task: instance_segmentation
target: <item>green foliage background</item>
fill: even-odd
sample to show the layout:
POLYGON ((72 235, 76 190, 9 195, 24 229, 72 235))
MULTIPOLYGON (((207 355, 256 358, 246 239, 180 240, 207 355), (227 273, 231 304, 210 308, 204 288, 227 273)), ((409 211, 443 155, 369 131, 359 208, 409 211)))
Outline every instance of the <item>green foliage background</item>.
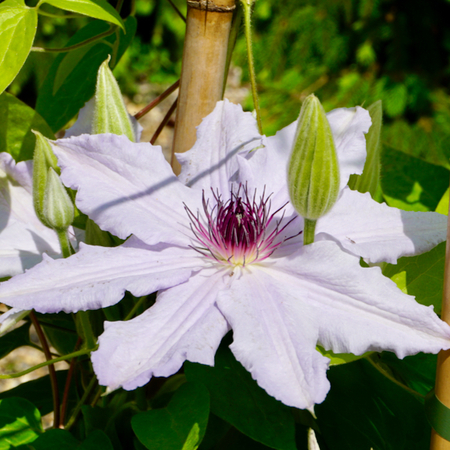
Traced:
MULTIPOLYGON (((450 30, 446 20, 450 15, 450 0, 256 0, 253 17, 255 58, 265 134, 269 135, 296 119, 303 99, 314 91, 327 109, 369 104, 382 99, 384 115, 380 200, 406 210, 446 212, 449 203, 441 200, 448 187, 450 163, 450 98, 449 94, 450 60, 450 30)), ((293 411, 266 395, 234 359, 226 346, 221 345, 214 369, 187 363, 179 384, 199 381, 209 388, 211 399, 196 385, 171 397, 179 385, 175 384, 149 402, 143 388, 133 393, 120 392, 114 401, 121 405, 125 420, 109 411, 106 397, 104 408, 84 407, 82 413, 87 423, 97 423, 94 431, 76 427, 74 434, 79 441, 111 439, 117 449, 123 448, 118 441, 130 442, 131 430, 128 419, 138 406, 145 415, 131 422, 140 442, 134 441, 134 448, 152 448, 156 434, 146 435, 147 425, 141 426, 151 404, 159 424, 164 424, 174 405, 199 397, 197 415, 201 424, 210 410, 208 429, 200 449, 229 448, 306 448, 306 427, 314 426, 322 449, 368 448, 381 449, 427 449, 430 430, 425 417, 421 398, 434 384, 436 355, 419 355, 399 360, 389 352, 332 368, 328 373, 332 388, 325 402, 316 409, 317 421, 300 411, 293 411), (266 402, 264 412, 273 411, 267 424, 254 412, 266 402), (399 383, 419 393, 415 396, 399 387, 399 383), (242 405, 255 409, 242 415, 242 405), (239 387, 232 387, 231 380, 240 380, 239 387), (288 432, 279 430, 280 425, 288 427, 288 432), (226 435, 225 444, 219 440, 226 435)), ((185 25, 166 0, 136 0, 137 34, 114 71, 123 93, 133 98, 144 84, 161 85, 161 90, 179 78, 185 25)), ((386 265, 383 269, 402 289, 439 312, 445 251, 443 243, 425 255, 401 259, 397 265, 386 265)), ((8 91, 34 108, 37 94, 57 54, 32 53, 8 91)), ((92 21, 86 18, 66 20, 40 16, 35 46, 63 47, 77 31, 92 21)), ((68 431, 55 430, 36 439, 34 448, 49 448, 47 440, 58 439, 69 448, 79 448, 79 443, 68 431)), ((244 38, 239 34, 232 62, 243 69, 243 84, 249 83, 244 38)), ((1 394, 4 409, 10 411, 8 396, 29 396, 18 391, 1 394)), ((23 345, 25 329, 11 336, 15 347, 23 345)), ((205 424, 197 431, 186 418, 192 436, 205 434, 205 424)), ((173 0, 184 14, 185 0, 173 0)), ((42 413, 51 409, 51 404, 38 404, 42 413)), ((127 16, 131 6, 125 1, 122 16, 127 16)), ((250 95, 243 107, 253 109, 250 95)), ((47 12, 57 12, 50 6, 45 6, 47 12)), ((36 415, 31 404, 29 417, 36 415)), ((160 381, 152 380, 148 390, 160 381)), ((22 440, 22 429, 16 433, 22 440)), ((111 448, 107 444, 95 448, 111 448)))

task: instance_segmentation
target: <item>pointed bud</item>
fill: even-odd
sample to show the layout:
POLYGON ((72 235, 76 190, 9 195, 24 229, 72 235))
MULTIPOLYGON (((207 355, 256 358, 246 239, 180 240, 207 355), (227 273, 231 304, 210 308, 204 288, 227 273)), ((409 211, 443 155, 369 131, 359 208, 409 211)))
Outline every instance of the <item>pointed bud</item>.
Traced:
POLYGON ((44 213, 44 203, 45 191, 47 183, 47 177, 49 168, 59 171, 57 164, 57 159, 52 150, 49 141, 40 132, 32 130, 36 137, 36 141, 33 160, 33 198, 36 215, 45 226, 52 228, 50 224, 46 221, 44 213))
POLYGON ((379 182, 380 174, 380 140, 382 124, 382 103, 380 99, 367 108, 371 118, 372 124, 366 137, 367 156, 363 171, 361 175, 351 175, 348 185, 351 189, 356 190, 362 193, 369 192, 374 199, 379 182))
POLYGON ((336 201, 339 193, 340 172, 332 132, 323 108, 319 100, 314 95, 310 95, 304 101, 299 118, 288 168, 288 184, 290 199, 297 212, 305 218, 305 222, 311 225, 312 236, 304 232, 304 244, 313 242, 315 221, 327 213, 332 207, 336 201))
POLYGON ((72 224, 74 217, 74 206, 67 192, 53 168, 49 168, 48 173, 44 199, 44 213, 45 219, 50 226, 57 231, 62 231, 67 229, 72 224))
POLYGON ((108 65, 110 57, 102 63, 98 71, 95 98, 95 104, 93 125, 91 134, 111 133, 119 135, 126 135, 130 140, 134 142, 135 138, 132 124, 124 103, 120 89, 111 70, 108 65))

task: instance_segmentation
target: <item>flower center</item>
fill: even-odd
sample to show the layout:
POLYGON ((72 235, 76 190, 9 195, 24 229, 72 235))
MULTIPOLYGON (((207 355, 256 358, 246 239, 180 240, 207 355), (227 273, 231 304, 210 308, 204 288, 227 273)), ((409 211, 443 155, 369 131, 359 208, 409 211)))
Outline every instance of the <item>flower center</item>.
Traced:
POLYGON ((285 241, 293 237, 283 237, 282 233, 295 217, 283 225, 284 211, 280 219, 275 219, 275 215, 283 209, 287 203, 272 214, 270 212, 270 195, 266 197, 265 192, 257 201, 255 192, 253 197, 249 197, 247 187, 240 185, 236 193, 231 192, 231 199, 223 201, 220 194, 213 191, 213 199, 212 206, 206 198, 203 191, 203 208, 204 218, 200 214, 194 215, 190 209, 184 205, 191 222, 191 229, 199 245, 193 245, 192 248, 207 257, 222 263, 241 266, 266 259, 285 241))

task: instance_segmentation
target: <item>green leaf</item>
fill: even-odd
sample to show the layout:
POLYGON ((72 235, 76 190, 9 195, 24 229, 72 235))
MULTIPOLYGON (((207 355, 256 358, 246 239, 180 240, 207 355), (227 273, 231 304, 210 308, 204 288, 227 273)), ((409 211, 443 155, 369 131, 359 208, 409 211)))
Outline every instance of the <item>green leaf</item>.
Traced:
POLYGON ((450 193, 450 189, 447 189, 447 190, 442 197, 437 206, 435 211, 441 214, 448 215, 449 207, 450 193))
POLYGON ((4 151, 10 153, 17 162, 32 159, 35 145, 35 137, 30 130, 35 130, 39 132, 50 139, 54 139, 54 134, 46 122, 38 113, 21 101, 9 93, 5 92, 0 96, 0 148, 4 151))
POLYGON ((133 430, 141 443, 147 448, 151 450, 195 450, 202 440, 205 433, 209 414, 209 395, 207 389, 200 383, 185 383, 177 390, 166 408, 152 410, 133 416, 131 423, 133 430))
POLYGON ((329 450, 354 449, 398 450, 422 450, 429 445, 430 429, 425 417, 422 403, 415 397, 385 377, 379 372, 366 360, 361 360, 353 363, 332 367, 327 374, 331 384, 331 389, 323 403, 315 407, 317 422, 321 435, 329 450))
POLYGON ((214 367, 187 362, 185 364, 185 371, 188 381, 198 381, 206 385, 211 395, 211 411, 217 416, 231 424, 244 434, 255 440, 275 449, 282 450, 296 450, 294 420, 289 407, 276 400, 259 387, 250 375, 234 357, 228 347, 229 341, 226 337, 216 353, 214 367))
MULTIPOLYGON (((49 375, 31 381, 25 382, 14 388, 0 393, 0 399, 15 397, 20 397, 25 398, 32 402, 40 412, 42 416, 47 414, 53 411, 52 389, 49 375)), ((60 398, 62 398, 68 371, 66 370, 57 370, 56 375, 60 398)), ((69 392, 69 409, 76 404, 76 394, 74 386, 72 385, 69 392)))
POLYGON ((79 450, 79 441, 68 431, 60 429, 49 429, 37 439, 33 442, 33 446, 34 450, 79 450))
POLYGON ((0 450, 7 450, 13 447, 33 442, 43 430, 41 422, 41 415, 35 406, 27 400, 22 398, 7 398, 0 401, 0 450))
POLYGON ((29 345, 30 343, 29 331, 31 322, 29 322, 0 337, 0 359, 4 357, 12 351, 19 347, 29 345))
POLYGON ((230 430, 231 426, 230 424, 211 413, 209 417, 207 430, 200 446, 200 450, 208 450, 216 448, 218 444, 230 430))
POLYGON ((387 264, 383 270, 383 274, 392 279, 402 291, 410 295, 414 295, 419 303, 428 306, 433 304, 436 313, 440 313, 442 301, 443 278, 445 259, 445 241, 430 251, 419 256, 399 258, 397 265, 387 264))
POLYGON ((420 394, 425 395, 434 387, 436 375, 437 355, 420 353, 416 355, 406 357, 400 361, 394 354, 389 352, 383 352, 379 357, 379 362, 389 369, 390 373, 398 380, 420 394))
POLYGON ((6 1, 0 5, 0 93, 2 93, 13 80, 23 65, 30 51, 35 36, 37 25, 37 11, 26 6, 24 2, 14 1, 6 1))
POLYGON ((109 22, 118 25, 125 31, 125 27, 123 22, 117 11, 105 0, 45 0, 43 2, 64 10, 82 14, 97 19, 109 22))
POLYGON ((338 365, 343 364, 349 363, 365 357, 369 355, 374 352, 367 352, 361 355, 356 355, 349 353, 341 353, 337 354, 328 349, 328 351, 324 349, 320 346, 316 346, 316 350, 320 352, 324 356, 330 359, 330 366, 338 365))
MULTIPOLYGON (((59 54, 55 59, 40 90, 36 105, 36 109, 48 123, 54 132, 60 129, 77 114, 80 108, 94 95, 98 69, 103 61, 113 52, 112 48, 109 44, 114 44, 119 34, 117 54, 115 60, 116 64, 132 40, 136 29, 136 19, 130 16, 125 20, 126 36, 122 30, 104 39, 108 44, 101 40, 91 45, 66 53, 59 54)), ((67 45, 73 45, 84 41, 89 38, 96 36, 108 30, 108 25, 103 22, 95 21, 78 31, 69 41, 67 45)))
POLYGON ((84 440, 78 450, 115 450, 109 438, 103 431, 99 430, 95 430, 89 434, 87 438, 84 440))
POLYGON ((382 106, 381 99, 368 107, 367 109, 370 114, 372 120, 372 124, 366 137, 367 156, 362 175, 351 175, 348 183, 349 187, 362 193, 369 192, 374 199, 380 179, 380 139, 382 123, 382 106))
POLYGON ((381 183, 382 191, 388 205, 405 210, 420 211, 434 211, 445 192, 448 187, 449 174, 448 170, 386 147, 383 147, 382 160, 381 183))

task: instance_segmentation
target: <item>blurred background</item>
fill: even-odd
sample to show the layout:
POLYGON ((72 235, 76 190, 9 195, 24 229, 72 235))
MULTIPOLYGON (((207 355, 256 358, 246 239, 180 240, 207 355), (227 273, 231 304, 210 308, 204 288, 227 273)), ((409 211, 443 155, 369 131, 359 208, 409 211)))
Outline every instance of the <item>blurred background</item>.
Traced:
MULTIPOLYGON (((297 118, 302 99, 314 91, 328 110, 343 106, 368 105, 377 100, 382 99, 384 113, 383 146, 394 151, 399 151, 441 167, 450 168, 450 99, 449 94, 450 56, 450 1, 446 0, 256 0, 254 11, 254 50, 265 134, 271 135, 297 118)), ((185 25, 167 0, 136 0, 137 35, 114 71, 122 90, 135 112, 177 80, 180 73, 185 25)), ((32 53, 19 75, 8 90, 33 108, 36 100, 36 89, 42 82, 56 54, 32 53)), ((241 29, 233 56, 228 95, 236 102, 242 102, 245 109, 252 110, 252 103, 248 83, 245 40, 241 29)), ((66 20, 41 17, 35 46, 62 47, 72 35, 91 20, 83 18, 66 20)), ((186 10, 185 0, 172 0, 184 15, 186 10)), ((130 6, 126 0, 122 12, 126 15, 130 6)))

